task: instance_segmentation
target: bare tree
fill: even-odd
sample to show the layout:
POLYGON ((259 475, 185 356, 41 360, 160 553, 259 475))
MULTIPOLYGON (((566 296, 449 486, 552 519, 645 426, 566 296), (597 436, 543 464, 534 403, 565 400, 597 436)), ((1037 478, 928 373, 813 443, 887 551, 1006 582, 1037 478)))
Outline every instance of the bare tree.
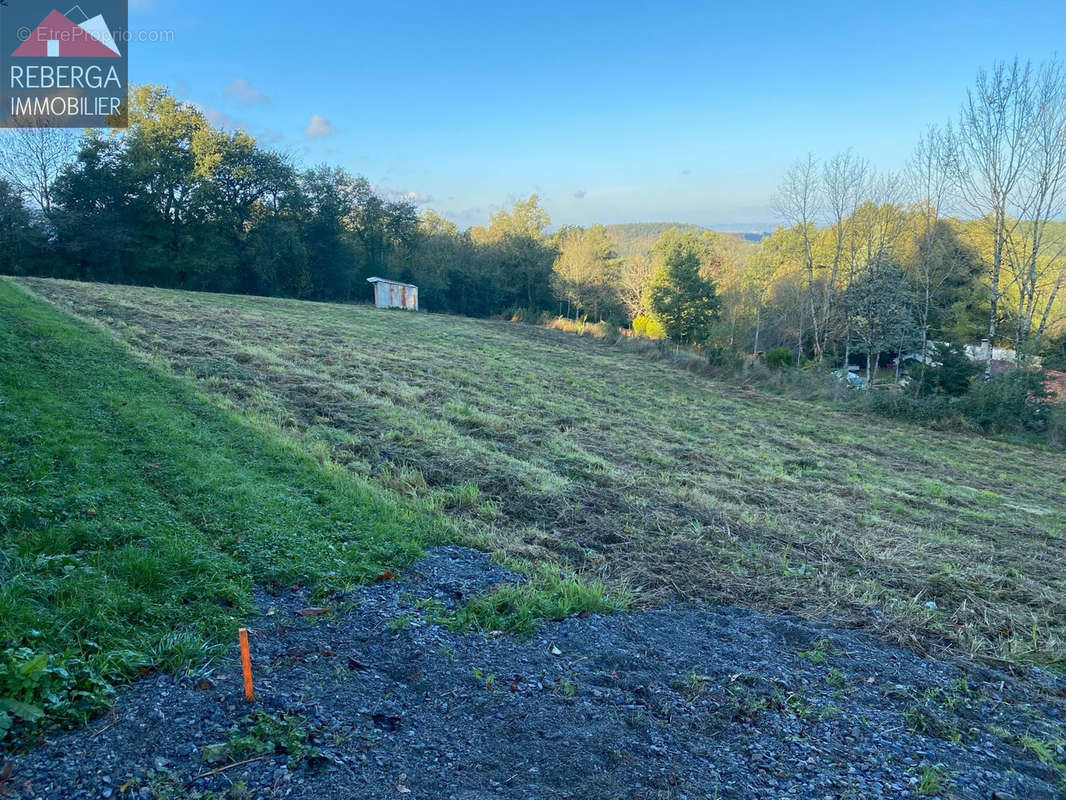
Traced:
POLYGON ((943 230, 941 217, 950 192, 952 179, 949 146, 951 131, 943 132, 931 125, 919 141, 908 165, 907 176, 920 220, 920 226, 915 274, 918 293, 917 311, 921 330, 921 354, 923 358, 927 355, 931 313, 939 292, 953 275, 956 265, 954 261, 943 256, 942 249, 943 230))
MULTIPOLYGON (((1009 64, 998 63, 990 73, 979 71, 974 89, 969 91, 961 112, 957 134, 952 139, 952 158, 954 178, 960 197, 979 218, 987 222, 991 239, 991 262, 989 268, 990 307, 988 338, 991 345, 995 344, 1000 301, 1003 296, 1001 277, 1008 246, 1027 204, 1019 191, 1031 162, 1034 145, 1034 121, 1037 116, 1035 83, 1030 64, 1016 60, 1009 64)), ((990 359, 987 374, 991 372, 990 359)))
POLYGON ((77 136, 73 130, 40 125, 2 130, 0 141, 0 176, 7 180, 16 190, 47 215, 52 211, 52 190, 55 179, 65 166, 72 161, 77 151, 77 136))
POLYGON ((823 187, 817 159, 810 152, 804 160, 798 161, 788 170, 774 201, 775 210, 788 226, 796 228, 800 237, 801 248, 800 261, 806 277, 807 293, 807 307, 813 329, 813 339, 816 357, 820 364, 823 358, 822 345, 823 338, 818 293, 818 283, 815 278, 814 248, 813 241, 823 204, 823 187))
MULTIPOLYGON (((819 352, 823 352, 828 342, 847 247, 855 225, 856 213, 868 190, 870 171, 868 163, 863 159, 855 157, 849 149, 838 154, 826 163, 823 170, 823 183, 830 228, 833 236, 833 250, 829 266, 829 272, 824 284, 821 313, 822 342, 819 352)), ((844 369, 846 370, 849 357, 848 311, 844 307, 842 316, 845 322, 844 340, 845 344, 844 369)))
POLYGON ((1015 312, 1015 348, 1020 353, 1031 338, 1036 343, 1041 339, 1064 277, 1063 255, 1066 250, 1066 243, 1049 229, 1049 223, 1066 211, 1064 200, 1066 185, 1066 79, 1059 64, 1054 61, 1042 66, 1036 76, 1033 103, 1031 146, 1019 189, 1021 210, 1019 224, 1010 231, 1005 248, 1005 261, 1018 294, 1015 312), (1034 317, 1039 313, 1039 318, 1034 331, 1034 317))
POLYGON ((633 318, 645 312, 644 299, 645 289, 654 271, 654 267, 650 258, 642 254, 636 254, 628 257, 622 262, 620 272, 620 293, 621 299, 630 317, 633 318))

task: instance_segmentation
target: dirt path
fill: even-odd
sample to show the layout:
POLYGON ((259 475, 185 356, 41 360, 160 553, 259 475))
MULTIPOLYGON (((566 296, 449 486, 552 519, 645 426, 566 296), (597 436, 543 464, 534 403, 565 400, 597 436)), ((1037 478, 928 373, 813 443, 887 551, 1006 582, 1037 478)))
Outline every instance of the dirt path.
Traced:
POLYGON ((17 762, 11 781, 16 796, 49 798, 278 797, 307 798, 628 798, 875 797, 1062 798, 1061 778, 1009 731, 1050 742, 1066 721, 1065 683, 1036 672, 1024 684, 980 668, 965 676, 954 666, 925 660, 859 632, 736 608, 700 606, 545 623, 531 641, 487 634, 456 634, 430 622, 423 610, 427 597, 450 606, 511 576, 476 551, 452 547, 435 549, 401 579, 366 587, 350 599, 349 610, 320 618, 298 616, 306 601, 299 592, 259 597, 263 615, 251 622, 259 701, 251 707, 242 700, 236 652, 206 678, 152 676, 122 696, 113 714, 80 731, 59 735, 17 762))

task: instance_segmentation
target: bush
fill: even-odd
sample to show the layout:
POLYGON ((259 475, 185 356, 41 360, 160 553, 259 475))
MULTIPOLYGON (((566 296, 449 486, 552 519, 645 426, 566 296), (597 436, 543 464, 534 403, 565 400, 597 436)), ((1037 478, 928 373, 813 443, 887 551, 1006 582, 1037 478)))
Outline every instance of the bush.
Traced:
POLYGON ((945 394, 953 396, 961 396, 970 389, 972 379, 981 372, 981 367, 969 359, 961 345, 950 343, 936 343, 934 351, 933 360, 940 366, 933 366, 909 362, 909 370, 920 388, 922 394, 945 394))
POLYGON ((504 318, 514 322, 518 322, 532 324, 542 324, 551 318, 550 314, 544 311, 523 307, 515 307, 503 315, 504 318))
POLYGON ((651 316, 642 314, 635 317, 632 323, 632 328, 635 334, 640 337, 656 340, 661 340, 666 338, 666 333, 664 327, 658 320, 651 316))
POLYGON ((1040 353, 1043 363, 1044 369, 1059 371, 1066 371, 1066 332, 1048 341, 1042 349, 1040 353))
POLYGON ((598 339, 609 339, 614 342, 618 337, 618 331, 605 321, 597 322, 590 322, 586 319, 573 320, 564 317, 547 318, 543 324, 548 328, 577 334, 583 336, 588 335, 598 339))
POLYGON ((968 392, 960 396, 952 396, 945 391, 917 396, 901 392, 879 392, 867 398, 858 398, 856 404, 885 417, 918 423, 941 429, 979 431, 990 434, 1048 434, 1050 438, 1060 437, 1065 429, 1061 427, 1066 420, 1058 407, 1044 402, 1043 375, 1038 372, 1014 370, 989 380, 967 381, 968 392))
POLYGON ((975 382, 970 391, 959 400, 959 409, 966 418, 984 431, 990 433, 1012 433, 1041 432, 1047 429, 1049 412, 1048 405, 1040 401, 1046 396, 1043 373, 1023 370, 1013 370, 989 380, 975 382))
POLYGON ((1046 437, 1049 444, 1055 447, 1062 447, 1066 446, 1066 405, 1060 403, 1048 406, 1048 417, 1046 437))
POLYGON ((782 369, 793 366, 795 362, 792 352, 788 347, 776 347, 766 352, 765 359, 767 366, 773 369, 782 369))
POLYGON ((743 359, 734 349, 715 345, 709 345, 704 348, 704 354, 710 367, 714 370, 715 374, 736 373, 743 369, 743 359))
POLYGON ((868 399, 867 409, 885 417, 924 424, 939 428, 966 429, 971 427, 958 412, 953 410, 951 399, 943 394, 916 397, 902 392, 876 391, 859 399, 868 399))

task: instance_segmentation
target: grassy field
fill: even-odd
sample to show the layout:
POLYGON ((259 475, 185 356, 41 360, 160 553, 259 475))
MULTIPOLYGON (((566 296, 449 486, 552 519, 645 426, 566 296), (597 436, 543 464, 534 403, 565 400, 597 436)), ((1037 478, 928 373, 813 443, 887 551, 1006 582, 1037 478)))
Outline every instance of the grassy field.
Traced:
POLYGON ((920 650, 1066 667, 1066 460, 1059 454, 972 437, 943 434, 734 389, 607 343, 530 326, 377 310, 372 308, 110 286, 27 280, 24 284, 69 310, 103 324, 147 359, 194 379, 222 408, 284 434, 315 460, 419 499, 448 515, 459 528, 502 555, 563 560, 589 575, 631 588, 643 605, 676 598, 701 598, 816 616, 836 615, 920 650))
POLYGON ((320 598, 397 569, 419 555, 424 545, 455 535, 444 519, 326 462, 204 400, 189 383, 152 369, 111 339, 0 280, 0 752, 5 733, 30 730, 37 721, 77 723, 106 705, 114 684, 150 670, 198 667, 230 642, 250 605, 252 584, 310 586, 320 598))

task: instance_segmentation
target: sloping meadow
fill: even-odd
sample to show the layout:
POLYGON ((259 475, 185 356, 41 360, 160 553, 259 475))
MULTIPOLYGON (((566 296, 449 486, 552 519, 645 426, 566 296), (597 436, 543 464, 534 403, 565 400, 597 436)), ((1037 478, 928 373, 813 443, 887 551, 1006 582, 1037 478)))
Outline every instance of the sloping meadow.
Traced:
POLYGON ((0 279, 0 755, 12 737, 32 737, 37 723, 79 724, 108 705, 115 685, 158 669, 191 670, 222 654, 253 607, 251 587, 309 586, 316 601, 335 604, 337 595, 403 566, 454 533, 444 520, 247 423, 238 414, 213 407, 185 382, 150 368, 106 335, 59 312, 0 279))
POLYGON ((1064 666, 1066 656, 1066 460, 1059 454, 967 436, 943 434, 733 389, 606 343, 531 326, 328 304, 26 279, 23 284, 78 315, 99 321, 142 355, 195 380, 218 403, 288 435, 313 457, 427 501, 449 514, 470 537, 507 556, 563 559, 589 575, 632 588, 640 604, 655 605, 677 598, 702 599, 846 620, 925 652, 955 651, 986 659, 1064 666))

